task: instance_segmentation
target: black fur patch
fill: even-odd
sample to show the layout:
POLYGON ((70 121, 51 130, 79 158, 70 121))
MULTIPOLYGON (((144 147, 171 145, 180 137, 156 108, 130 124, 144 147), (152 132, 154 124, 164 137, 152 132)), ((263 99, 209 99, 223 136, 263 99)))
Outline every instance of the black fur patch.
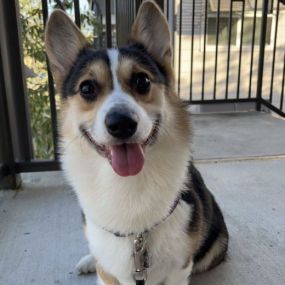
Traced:
POLYGON ((203 213, 207 221, 211 216, 212 214, 212 201, 213 197, 211 193, 208 190, 200 173, 197 169, 192 163, 188 168, 189 171, 191 175, 191 183, 194 190, 197 195, 203 206, 203 213))
MULTIPOLYGON (((190 207, 191 205, 192 210, 191 214, 191 218, 188 225, 188 229, 187 229, 189 233, 194 232, 195 232, 200 222, 199 217, 199 212, 202 210, 201 207, 199 200, 196 193, 192 191, 183 191, 181 195, 181 199, 186 202, 190 207)), ((188 186, 187 184, 187 187, 189 190, 188 186)))
POLYGON ((120 48, 119 49, 120 56, 132 58, 140 64, 145 68, 151 73, 152 73, 155 78, 157 83, 161 83, 165 85, 169 84, 168 83, 168 78, 166 70, 150 55, 144 47, 143 45, 139 44, 135 43, 137 44, 132 44, 126 47, 120 48))
POLYGON ((228 234, 222 213, 213 196, 209 191, 206 186, 201 175, 194 165, 191 162, 188 169, 189 171, 189 181, 187 181, 186 186, 189 190, 183 193, 182 194, 182 199, 189 204, 192 208, 192 216, 188 226, 188 230, 190 234, 199 226, 198 224, 202 222, 199 218, 199 211, 203 210, 202 211, 202 220, 207 223, 209 227, 206 233, 205 238, 201 245, 199 249, 196 253, 194 257, 194 263, 198 262, 206 255, 213 245, 218 238, 223 234, 226 238, 228 234))
POLYGON ((81 75, 82 70, 91 62, 98 60, 102 60, 105 61, 108 66, 110 66, 109 58, 106 50, 102 50, 96 51, 94 49, 90 48, 83 48, 85 49, 81 50, 76 59, 73 66, 70 71, 65 80, 62 87, 62 94, 63 98, 74 95, 75 91, 74 89, 78 79, 81 75))
POLYGON ((207 235, 201 246, 196 254, 195 253, 194 259, 194 263, 199 262, 208 252, 217 240, 223 230, 224 226, 224 222, 220 210, 217 205, 215 201, 212 202, 216 205, 215 210, 212 221, 208 221, 210 222, 210 227, 207 233, 207 235))

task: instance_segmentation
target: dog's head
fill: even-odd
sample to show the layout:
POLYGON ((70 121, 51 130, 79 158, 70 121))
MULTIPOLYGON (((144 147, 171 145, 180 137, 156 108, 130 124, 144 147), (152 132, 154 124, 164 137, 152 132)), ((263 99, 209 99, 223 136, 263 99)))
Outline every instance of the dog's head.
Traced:
POLYGON ((47 25, 46 34, 46 46, 51 67, 58 90, 62 93, 63 109, 62 133, 63 139, 70 140, 80 133, 94 151, 109 160, 114 171, 121 176, 137 175, 143 168, 146 150, 156 144, 169 125, 167 121, 172 120, 172 129, 167 130, 175 135, 187 134, 188 118, 179 101, 174 94, 171 40, 167 22, 163 14, 153 1, 146 1, 142 4, 132 28, 129 47, 96 51, 88 43, 80 31, 64 12, 56 11, 51 15, 47 25), (176 112, 178 117, 184 122, 177 121, 170 113, 176 112), (183 128, 180 124, 184 124, 183 128))

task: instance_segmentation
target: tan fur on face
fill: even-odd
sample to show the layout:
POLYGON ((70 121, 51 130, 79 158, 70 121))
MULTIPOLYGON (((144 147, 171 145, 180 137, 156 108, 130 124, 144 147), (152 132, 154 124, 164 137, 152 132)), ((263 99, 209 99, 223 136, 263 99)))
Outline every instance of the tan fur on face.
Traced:
POLYGON ((110 93, 112 87, 112 83, 110 79, 111 77, 110 72, 105 62, 99 60, 95 62, 89 64, 81 73, 82 74, 75 84, 75 91, 74 89, 75 94, 66 99, 70 103, 64 106, 70 106, 74 105, 74 108, 77 109, 77 112, 86 112, 91 111, 93 112, 100 107, 104 100, 104 97, 110 93), (87 80, 96 80, 100 87, 100 91, 97 95, 96 99, 90 102, 81 97, 80 92, 80 84, 87 80))
POLYGON ((86 80, 95 80, 100 86, 102 90, 101 89, 101 94, 97 94, 100 95, 105 94, 110 91, 112 87, 111 74, 109 69, 106 63, 102 60, 97 60, 94 62, 89 63, 87 67, 81 71, 81 75, 77 81, 76 83, 75 90, 78 94, 79 92, 79 88, 81 83, 86 80))
POLYGON ((75 87, 75 94, 63 100, 61 107, 61 133, 64 138, 72 138, 78 134, 78 128, 81 123, 93 123, 95 119, 97 113, 103 103, 106 97, 110 92, 112 85, 110 71, 107 66, 105 62, 99 60, 89 64, 82 72, 81 77, 77 81, 75 87), (101 89, 95 101, 89 102, 82 98, 80 94, 80 84, 86 80, 96 80, 100 86, 101 89), (75 121, 77 124, 74 129, 72 127, 75 121))
POLYGON ((121 61, 117 72, 117 76, 120 83, 124 91, 135 98, 136 101, 144 107, 146 107, 146 104, 150 104, 155 107, 161 107, 162 103, 162 96, 165 96, 165 86, 161 84, 155 82, 155 77, 145 68, 140 64, 134 60, 126 57, 123 57, 121 61), (129 84, 131 78, 133 74, 139 73, 141 72, 147 74, 151 81, 151 88, 149 93, 144 95, 138 94, 133 90, 129 84))
POLYGON ((168 96, 166 96, 167 102, 168 100, 170 107, 171 105, 171 112, 176 115, 175 116, 175 123, 174 121, 175 126, 175 130, 176 134, 180 136, 182 140, 186 141, 190 144, 191 144, 192 132, 192 127, 190 119, 190 115, 183 103, 173 91, 174 90, 170 87, 168 96))
POLYGON ((97 113, 104 101, 105 96, 101 96, 94 102, 89 103, 84 100, 80 95, 76 95, 69 98, 62 104, 61 113, 61 136, 65 139, 72 140, 76 137, 80 137, 81 135, 79 132, 79 127, 82 123, 90 125, 94 122, 97 113))
MULTIPOLYGON (((89 64, 88 66, 81 71, 81 75, 75 84, 74 91, 76 93, 71 96, 66 98, 62 108, 64 113, 62 127, 62 134, 64 138, 72 138, 76 135, 79 124, 86 122, 90 124, 94 122, 97 113, 106 99, 112 91, 111 71, 104 61, 99 60, 89 64), (80 84, 86 80, 96 80, 101 87, 101 91, 98 95, 96 100, 92 102, 88 102, 80 96, 80 84), (71 127, 74 122, 77 122, 77 128, 72 133, 71 127)), ((124 57, 119 62, 116 76, 122 88, 122 91, 134 98, 139 105, 149 114, 160 113, 163 105, 164 97, 169 95, 165 95, 166 88, 163 84, 155 82, 155 77, 147 69, 132 58, 124 57), (137 94, 130 86, 130 81, 134 73, 138 73, 139 72, 143 72, 149 75, 149 78, 152 80, 150 92, 144 95, 137 94)))
POLYGON ((147 70, 144 66, 139 63, 134 59, 133 58, 129 58, 126 56, 125 56, 121 58, 118 75, 119 75, 119 79, 123 80, 123 81, 130 78, 131 74, 136 73, 142 72, 147 74, 152 81, 156 79, 155 78, 152 74, 152 73, 147 70))

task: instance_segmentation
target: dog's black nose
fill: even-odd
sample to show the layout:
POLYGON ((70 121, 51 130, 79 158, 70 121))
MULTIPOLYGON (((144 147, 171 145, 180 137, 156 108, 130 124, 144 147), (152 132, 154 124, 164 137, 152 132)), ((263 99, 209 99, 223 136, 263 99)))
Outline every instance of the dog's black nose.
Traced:
POLYGON ((134 135, 137 129, 137 122, 136 117, 129 112, 124 111, 120 110, 111 110, 107 115, 105 119, 105 124, 110 135, 111 135, 116 138, 121 139, 127 139, 134 135))

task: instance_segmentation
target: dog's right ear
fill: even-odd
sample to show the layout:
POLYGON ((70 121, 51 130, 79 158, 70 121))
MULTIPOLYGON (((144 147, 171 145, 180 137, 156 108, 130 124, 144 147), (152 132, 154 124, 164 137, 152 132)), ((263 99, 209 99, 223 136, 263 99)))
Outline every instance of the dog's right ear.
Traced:
POLYGON ((51 15, 48 21, 45 32, 45 41, 46 49, 50 64, 52 72, 54 76, 57 86, 61 85, 63 81, 66 77, 74 62, 77 56, 81 49, 88 45, 87 41, 83 35, 66 13, 60 10, 55 10, 51 15))

